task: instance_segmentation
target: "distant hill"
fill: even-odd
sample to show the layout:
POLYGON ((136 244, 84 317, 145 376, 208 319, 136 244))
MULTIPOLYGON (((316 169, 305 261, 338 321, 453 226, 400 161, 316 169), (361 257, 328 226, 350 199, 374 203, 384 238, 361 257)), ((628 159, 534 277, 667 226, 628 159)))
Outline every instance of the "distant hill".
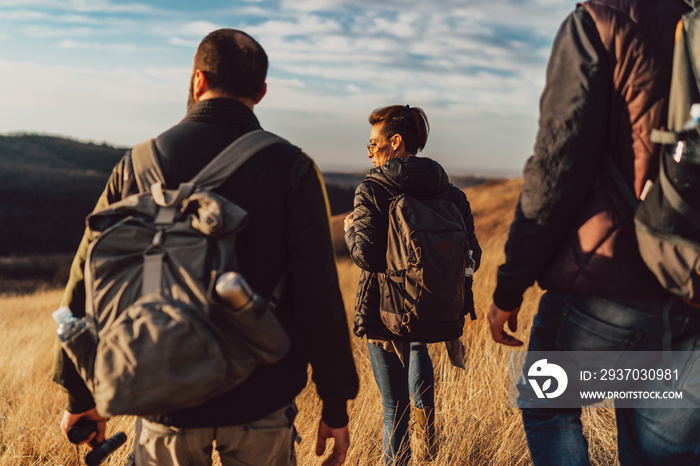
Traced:
POLYGON ((0 256, 68 252, 77 249, 85 223, 85 217, 93 208, 113 167, 124 154, 124 150, 108 146, 80 142, 64 138, 40 135, 0 136, 0 256))
MULTIPOLYGON (((32 134, 0 135, 0 256, 18 256, 71 253, 76 250, 85 226, 85 218, 92 210, 114 166, 123 156, 125 149, 77 141, 60 137, 32 134)), ((354 191, 367 172, 353 173, 323 173, 329 198, 332 215, 339 215, 352 210, 354 191)), ((489 179, 482 177, 453 177, 451 182, 461 189, 478 185, 489 179)))

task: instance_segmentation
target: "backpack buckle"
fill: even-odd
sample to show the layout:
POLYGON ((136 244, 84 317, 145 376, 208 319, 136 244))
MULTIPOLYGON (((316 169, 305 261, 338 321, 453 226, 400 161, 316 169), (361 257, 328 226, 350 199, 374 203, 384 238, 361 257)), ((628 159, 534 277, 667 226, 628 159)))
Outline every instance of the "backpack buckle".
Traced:
POLYGON ((411 328, 412 314, 410 313, 406 313, 401 316, 400 329, 405 329, 406 333, 410 333, 411 332, 411 328))

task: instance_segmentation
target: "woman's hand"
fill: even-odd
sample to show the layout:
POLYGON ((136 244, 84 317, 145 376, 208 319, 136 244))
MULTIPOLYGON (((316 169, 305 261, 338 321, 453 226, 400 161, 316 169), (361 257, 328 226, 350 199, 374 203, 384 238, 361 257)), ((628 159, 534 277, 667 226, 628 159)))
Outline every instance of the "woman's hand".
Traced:
POLYGON ((344 222, 344 231, 347 231, 354 220, 353 219, 353 213, 351 212, 345 217, 344 222))

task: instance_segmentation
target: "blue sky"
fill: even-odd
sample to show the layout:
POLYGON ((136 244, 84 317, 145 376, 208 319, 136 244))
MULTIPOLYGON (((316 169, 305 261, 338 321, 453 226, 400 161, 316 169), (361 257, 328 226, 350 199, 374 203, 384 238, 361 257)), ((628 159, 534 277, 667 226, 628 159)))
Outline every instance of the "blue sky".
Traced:
POLYGON ((323 170, 354 170, 371 168, 364 146, 371 130, 366 118, 374 108, 397 103, 423 107, 431 123, 431 132, 423 155, 433 157, 454 174, 519 174, 525 160, 531 153, 537 125, 538 101, 544 82, 547 58, 558 26, 576 2, 564 0, 263 0, 193 2, 176 0, 0 0, 0 133, 38 132, 127 147, 156 135, 179 121, 184 115, 193 54, 202 37, 221 26, 245 30, 260 42, 269 54, 268 94, 255 110, 263 126, 303 147, 323 170))

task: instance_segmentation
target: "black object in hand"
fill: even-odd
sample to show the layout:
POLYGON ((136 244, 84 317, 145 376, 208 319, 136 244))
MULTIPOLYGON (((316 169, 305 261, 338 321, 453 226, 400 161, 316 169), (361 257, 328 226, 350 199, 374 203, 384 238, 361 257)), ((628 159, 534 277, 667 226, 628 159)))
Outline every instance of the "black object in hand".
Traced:
POLYGON ((100 444, 85 456, 85 462, 87 466, 97 466, 108 456, 126 442, 127 438, 124 432, 119 432, 114 435, 100 444))
POLYGON ((89 435, 97 430, 97 422, 86 418, 82 418, 73 425, 68 429, 67 434, 69 441, 74 444, 78 444, 80 443, 89 437, 89 435))
MULTIPOLYGON (((118 433, 101 443, 97 443, 94 438, 90 443, 94 449, 86 455, 85 462, 87 466, 97 466, 108 456, 126 442, 127 437, 122 431, 118 433)), ((68 438, 71 443, 78 444, 88 438, 91 434, 97 430, 97 425, 96 421, 82 418, 69 428, 67 434, 68 438)))

